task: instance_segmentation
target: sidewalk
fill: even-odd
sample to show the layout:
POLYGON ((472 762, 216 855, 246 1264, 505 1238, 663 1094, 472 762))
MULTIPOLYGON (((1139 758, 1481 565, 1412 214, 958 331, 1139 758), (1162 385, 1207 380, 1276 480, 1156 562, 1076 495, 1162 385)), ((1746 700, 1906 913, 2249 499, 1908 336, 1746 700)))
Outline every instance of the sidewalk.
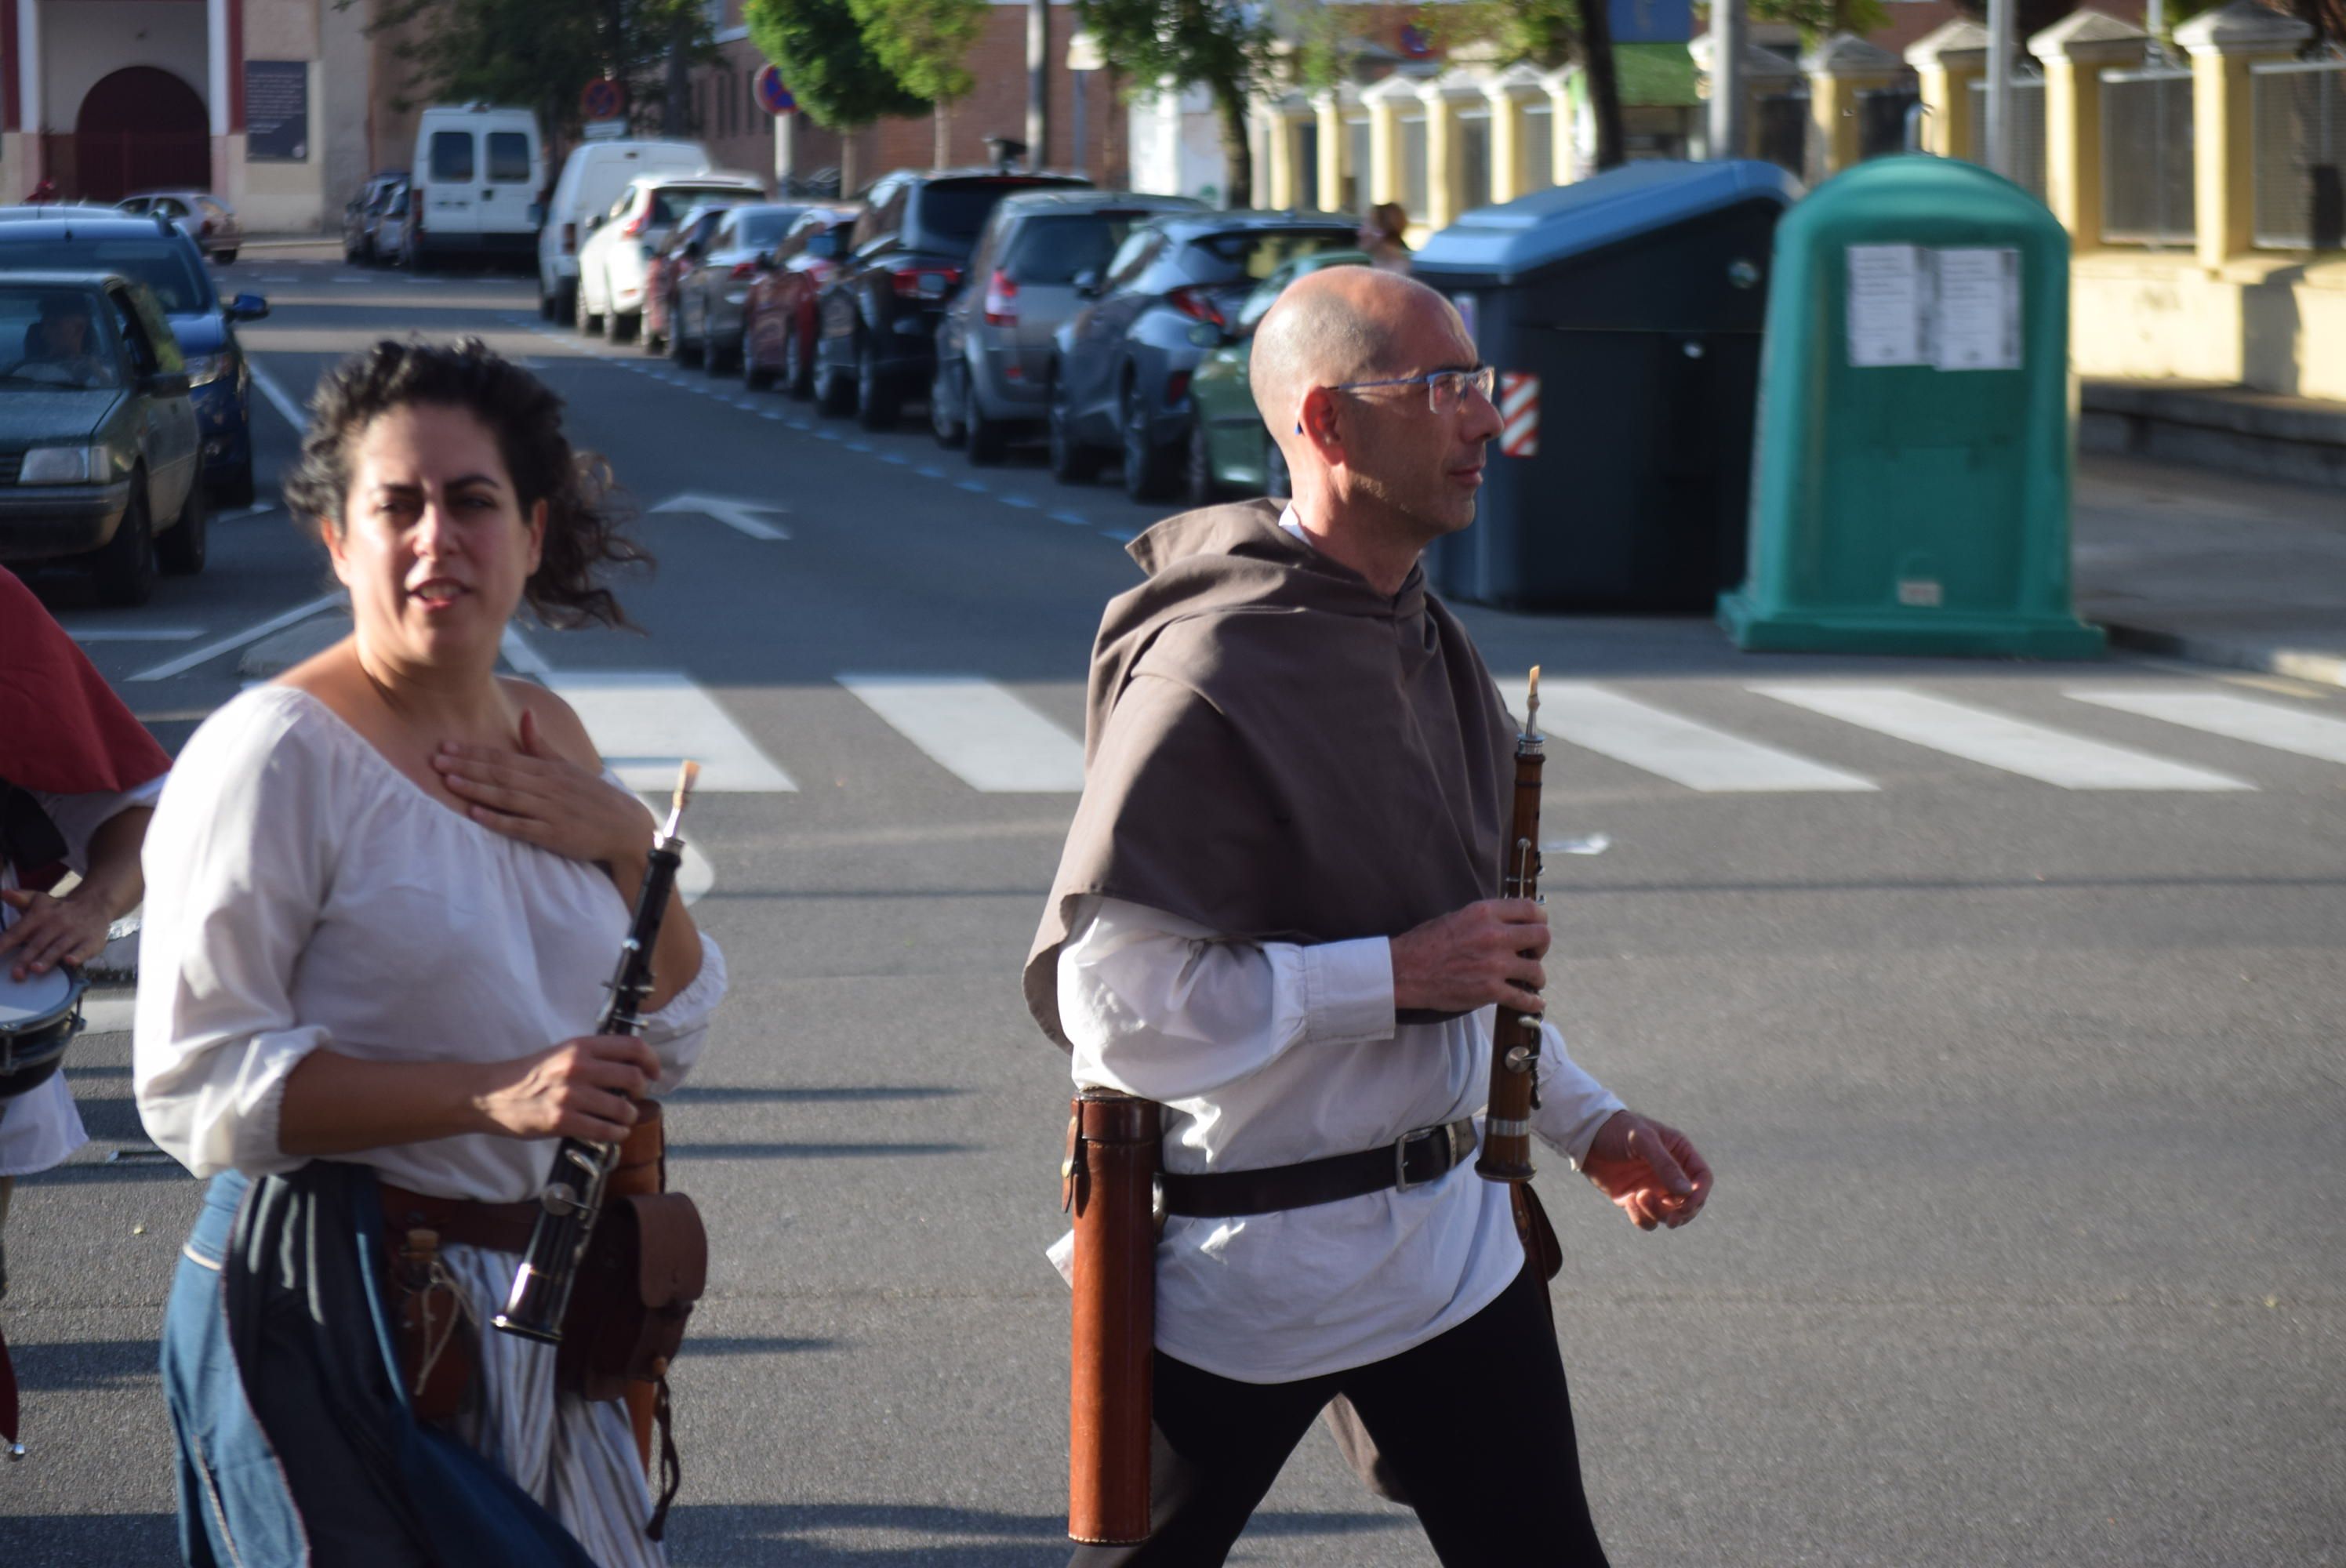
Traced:
POLYGON ((2114 644, 2201 662, 2346 687, 2346 492, 2244 477, 2138 458, 2086 453, 2078 458, 2074 510, 2076 598, 2080 615, 2107 626, 2114 644))

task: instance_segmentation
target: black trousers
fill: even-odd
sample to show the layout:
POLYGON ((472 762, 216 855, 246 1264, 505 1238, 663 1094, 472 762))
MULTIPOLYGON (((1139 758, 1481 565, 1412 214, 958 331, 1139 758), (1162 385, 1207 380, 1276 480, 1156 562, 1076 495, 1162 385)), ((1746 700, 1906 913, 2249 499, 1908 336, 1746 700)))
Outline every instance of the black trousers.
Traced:
POLYGON ((1211 1568, 1221 1563, 1292 1451, 1332 1397, 1346 1395, 1416 1511, 1444 1568, 1607 1568, 1584 1495, 1567 1387, 1542 1280, 1528 1267, 1499 1298, 1474 1317, 1423 1345, 1372 1365, 1294 1382, 1262 1386, 1220 1378, 1159 1353, 1155 1358, 1151 1539, 1141 1545, 1077 1547, 1070 1568, 1211 1568))

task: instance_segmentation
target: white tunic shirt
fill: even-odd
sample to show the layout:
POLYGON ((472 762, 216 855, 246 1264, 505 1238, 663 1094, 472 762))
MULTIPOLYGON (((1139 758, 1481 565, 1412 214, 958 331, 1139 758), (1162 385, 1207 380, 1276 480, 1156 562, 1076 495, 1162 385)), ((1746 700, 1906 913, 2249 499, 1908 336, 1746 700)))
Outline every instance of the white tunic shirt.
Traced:
MULTIPOLYGON (((1073 1080, 1122 1090, 1166 1105, 1165 1168, 1198 1173, 1278 1166, 1389 1144, 1405 1133, 1480 1113, 1487 1097, 1492 1008, 1439 1023, 1396 1024, 1389 939, 1378 937, 1314 945, 1230 942, 1178 916, 1094 897, 1079 903, 1057 970, 1062 1027, 1073 1044, 1073 1080)), ((1457 1326, 1496 1298, 1524 1267, 1506 1187, 1476 1176, 1469 1160, 1431 1185, 1236 1219, 1168 1217, 1158 1252, 1156 1345, 1169 1356, 1219 1375, 1256 1384, 1294 1380, 1384 1359, 1457 1326)), ((1535 1132, 1576 1165, 1619 1101, 1570 1060, 1559 1033, 1545 1024, 1535 1132)))
MULTIPOLYGON (((22 1176, 49 1169, 66 1159, 88 1140, 62 1070, 31 1091, 0 1102, 0 1176, 22 1176)), ((57 795, 28 790, 58 830, 66 846, 66 863, 77 873, 87 873, 90 841, 100 828, 125 809, 153 804, 163 789, 164 776, 159 776, 128 791, 57 795)), ((14 890, 21 886, 15 868, 0 859, 0 889, 14 890)), ((5 930, 18 916, 0 902, 0 930, 5 930)), ((0 980, 14 967, 15 953, 0 955, 0 980)))
MULTIPOLYGON (((285 1172, 304 1163, 280 1148, 279 1115, 286 1077, 307 1053, 321 1047, 369 1060, 499 1061, 595 1032, 630 914, 612 881, 596 868, 495 833, 432 797, 316 697, 296 687, 266 685, 245 693, 208 718, 181 754, 145 841, 147 893, 134 1047, 135 1089, 149 1135, 196 1174, 285 1172)), ((542 1186, 556 1144, 475 1133, 342 1156, 374 1166, 391 1182, 430 1195, 504 1202, 529 1197, 542 1186)), ((720 952, 704 935, 702 969, 692 983, 648 1020, 644 1035, 665 1069, 655 1095, 675 1086, 696 1057, 727 980, 720 952)))

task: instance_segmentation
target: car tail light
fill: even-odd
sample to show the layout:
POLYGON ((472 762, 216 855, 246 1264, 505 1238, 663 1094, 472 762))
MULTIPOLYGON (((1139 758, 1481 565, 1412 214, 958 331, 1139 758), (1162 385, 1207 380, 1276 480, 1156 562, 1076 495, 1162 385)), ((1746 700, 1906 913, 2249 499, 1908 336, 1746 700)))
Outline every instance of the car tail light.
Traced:
POLYGON ((1166 383, 1165 393, 1165 403, 1169 407, 1179 404, 1185 398, 1192 374, 1185 370, 1169 373, 1166 383))
POLYGON ((1176 310, 1195 320, 1219 327, 1227 327, 1228 323, 1221 311, 1208 292, 1197 287, 1181 287, 1170 290, 1166 297, 1166 302, 1176 310))
POLYGON ((622 234, 630 238, 638 238, 644 233, 649 215, 649 208, 625 222, 621 229, 622 234))
POLYGON ((202 220, 199 229, 199 236, 209 236, 213 232, 214 223, 210 219, 207 218, 202 220))
POLYGON ((562 226, 561 241, 561 251, 566 254, 575 254, 576 248, 577 227, 576 223, 566 223, 562 226))
POLYGON ((958 269, 913 267, 897 270, 892 273, 895 293, 901 297, 940 300, 961 277, 958 269))
POLYGON ((998 327, 1015 327, 1018 321, 1017 299, 1017 283, 1004 271, 997 270, 992 273, 984 302, 984 319, 987 325, 998 327))
POLYGON ((729 276, 732 280, 749 280, 755 275, 756 269, 754 261, 741 261, 734 264, 730 270, 729 276))

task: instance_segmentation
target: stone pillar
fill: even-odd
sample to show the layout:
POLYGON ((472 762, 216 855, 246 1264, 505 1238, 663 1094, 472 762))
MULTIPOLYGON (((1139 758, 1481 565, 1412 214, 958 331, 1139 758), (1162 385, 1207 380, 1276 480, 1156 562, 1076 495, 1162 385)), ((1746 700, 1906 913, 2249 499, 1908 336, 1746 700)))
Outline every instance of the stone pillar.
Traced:
POLYGON ((1551 107, 1550 124, 1551 184, 1561 186, 1575 182, 1580 171, 1577 158, 1577 114, 1570 87, 1574 67, 1565 66, 1540 75, 1538 84, 1548 98, 1551 107))
POLYGON ((2175 41, 2189 53, 2193 76, 2194 148, 2198 260, 2210 270, 2253 249, 2253 120, 2249 66, 2256 61, 2289 57, 2311 34, 2303 21, 2269 10, 2253 0, 2237 0, 2219 10, 2200 14, 2174 31, 2175 41))
POLYGON ((1483 84, 1482 91, 1490 103, 1492 188, 1489 198, 1493 204, 1502 204, 1552 184, 1552 169, 1527 168, 1525 126, 1526 106, 1547 97, 1537 70, 1520 63, 1483 84))
POLYGON ((1814 142, 1811 151, 1826 178, 1855 165, 1861 158, 1861 126, 1858 117, 1858 95, 1862 91, 1888 88, 1900 77, 1905 68, 1898 57, 1848 31, 1826 39, 1802 57, 1801 66, 1810 78, 1814 142))
POLYGON ((1427 134, 1427 212, 1410 216, 1433 231, 1447 227, 1461 212, 1485 204, 1488 193, 1463 190, 1462 123, 1459 111, 1467 105, 1484 102, 1480 78, 1464 68, 1455 68, 1421 86, 1418 95, 1425 108, 1427 134))
POLYGON ((1331 212, 1341 210, 1344 162, 1348 142, 1341 104, 1335 91, 1322 91, 1313 96, 1311 102, 1318 127, 1318 184, 1321 209, 1331 212))
POLYGON ((1989 34, 1979 24, 1958 16, 1931 32, 1905 49, 1904 59, 1918 74, 1923 113, 1922 150, 1949 158, 1972 159, 1977 157, 1970 137, 1970 87, 1984 71, 1989 34))
POLYGON ((2048 207, 2069 232, 2073 255, 2098 249, 2102 245, 2102 71, 2139 66, 2150 39, 2142 30, 2099 11, 2083 8, 2028 39, 2028 49, 2042 64, 2045 76, 2046 197, 2048 207))
MULTIPOLYGON (((1362 92, 1362 98, 1371 116, 1371 161, 1365 206, 1403 200, 1403 178, 1401 119, 1403 100, 1416 103, 1416 81, 1395 75, 1388 77, 1362 92)), ((1423 215, 1411 213, 1412 222, 1418 221, 1423 215)))

